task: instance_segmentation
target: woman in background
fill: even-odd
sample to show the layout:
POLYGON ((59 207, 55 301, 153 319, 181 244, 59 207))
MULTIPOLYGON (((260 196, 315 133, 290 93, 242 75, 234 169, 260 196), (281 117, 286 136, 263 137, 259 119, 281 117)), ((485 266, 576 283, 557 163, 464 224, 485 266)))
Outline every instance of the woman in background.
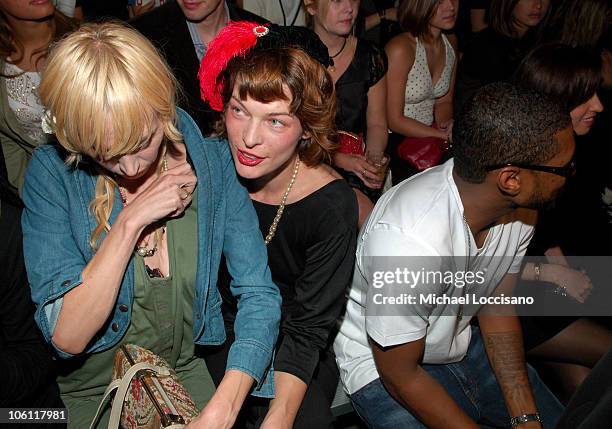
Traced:
POLYGON ((456 49, 442 32, 453 29, 458 11, 458 0, 403 0, 400 4, 398 12, 400 25, 404 31, 389 42, 385 48, 390 61, 389 69, 386 107, 389 127, 393 133, 390 143, 391 166, 393 183, 397 184, 418 171, 416 167, 408 162, 402 154, 404 149, 411 150, 419 141, 400 143, 407 137, 418 139, 436 139, 433 144, 443 145, 451 136, 453 121, 453 93, 456 65, 456 49))
POLYGON ((479 88, 489 83, 509 80, 526 54, 535 45, 537 32, 543 25, 548 14, 550 4, 550 0, 492 0, 489 9, 489 26, 476 35, 468 45, 464 52, 458 67, 455 97, 455 109, 458 111, 466 100, 479 88))
POLYGON ((49 136, 43 133, 41 126, 43 108, 38 95, 38 89, 40 82, 40 73, 44 66, 48 48, 51 42, 75 28, 76 23, 55 9, 52 1, 40 2, 23 2, 12 0, 0 0, 0 141, 5 160, 0 167, 0 174, 8 180, 15 194, 21 193, 26 168, 34 149, 49 140, 49 136))
POLYGON ((385 177, 387 160, 384 155, 386 149, 388 135, 385 108, 387 61, 385 53, 372 43, 354 36, 353 31, 359 8, 359 0, 304 0, 308 25, 319 37, 328 49, 328 55, 332 64, 328 69, 335 86, 337 101, 336 126, 339 132, 340 148, 334 156, 334 165, 355 191, 358 199, 359 207, 359 225, 361 225, 371 210, 380 193, 385 177))
MULTIPOLYGON (((591 129, 597 116, 603 109, 597 93, 601 82, 601 60, 599 56, 585 49, 558 43, 541 45, 528 54, 520 65, 514 78, 516 82, 558 99, 564 104, 571 117, 574 131, 577 136, 576 158, 578 169, 554 209, 541 211, 534 238, 528 249, 528 254, 532 256, 546 255, 545 261, 524 264, 522 279, 553 284, 559 296, 553 302, 553 307, 560 317, 522 317, 523 333, 527 354, 554 374, 554 378, 561 392, 561 399, 567 400, 586 377, 591 369, 612 345, 612 331, 590 318, 569 316, 566 312, 582 308, 590 304, 589 299, 593 292, 598 295, 586 271, 571 266, 572 261, 567 259, 561 244, 572 228, 568 228, 569 224, 580 225, 580 234, 584 233, 584 225, 575 221, 578 216, 583 216, 596 224, 597 213, 574 214, 575 209, 582 212, 593 206, 593 201, 584 203, 584 196, 591 195, 596 206, 599 199, 597 190, 585 189, 580 179, 590 168, 588 163, 581 162, 581 153, 592 151, 589 143, 581 140, 591 129)), ((547 299, 542 284, 538 284, 536 289, 529 282, 519 289, 526 295, 537 294, 542 300, 547 299)), ((584 256, 597 254, 597 237, 590 236, 591 248, 582 249, 584 256)), ((609 288, 608 281, 598 282, 600 288, 609 288)), ((605 267, 599 266, 595 271, 602 271, 605 267)))

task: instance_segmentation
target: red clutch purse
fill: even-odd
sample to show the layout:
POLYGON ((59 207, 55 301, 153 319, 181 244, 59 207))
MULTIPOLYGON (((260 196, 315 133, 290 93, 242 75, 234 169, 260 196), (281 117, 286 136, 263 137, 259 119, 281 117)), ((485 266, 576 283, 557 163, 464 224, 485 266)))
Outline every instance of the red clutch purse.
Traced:
MULTIPOLYGON (((420 138, 412 137, 406 137, 399 145, 397 149, 397 153, 400 158, 408 162, 414 167, 420 171, 438 165, 443 155, 448 151, 449 147, 448 142, 442 139, 434 137, 424 137, 420 138)), ((437 129, 437 125, 433 122, 432 127, 437 129)))
POLYGON ((343 131, 337 131, 337 139, 340 146, 338 150, 339 153, 350 154, 365 155, 365 146, 361 135, 357 135, 349 132, 343 131))

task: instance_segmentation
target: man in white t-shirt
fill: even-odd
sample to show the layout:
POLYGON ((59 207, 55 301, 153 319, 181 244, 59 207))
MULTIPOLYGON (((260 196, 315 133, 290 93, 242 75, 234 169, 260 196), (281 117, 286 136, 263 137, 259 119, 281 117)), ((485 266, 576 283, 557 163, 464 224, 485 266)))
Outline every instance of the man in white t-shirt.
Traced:
POLYGON ((520 326, 513 307, 513 291, 525 251, 533 233, 533 211, 518 208, 537 209, 551 204, 574 171, 573 155, 575 146, 569 115, 556 103, 529 90, 506 84, 494 84, 483 88, 472 98, 456 121, 454 131, 454 158, 407 180, 392 189, 379 200, 359 236, 355 271, 346 313, 334 345, 343 384, 360 416, 373 428, 476 428, 480 427, 553 428, 564 408, 525 363, 520 326), (479 328, 471 326, 470 318, 478 316, 479 328))

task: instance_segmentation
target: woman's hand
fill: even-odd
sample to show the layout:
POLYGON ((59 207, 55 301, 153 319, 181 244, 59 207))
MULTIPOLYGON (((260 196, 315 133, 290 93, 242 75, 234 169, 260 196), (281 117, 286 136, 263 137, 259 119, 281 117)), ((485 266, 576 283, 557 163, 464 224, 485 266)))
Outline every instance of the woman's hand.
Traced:
POLYGON ((122 211, 122 215, 133 221, 139 226, 145 227, 166 217, 176 217, 183 213, 192 201, 192 194, 195 189, 197 179, 191 167, 187 162, 178 166, 174 167, 163 173, 151 183, 152 184, 133 199, 122 211))
POLYGON ((454 119, 449 119, 451 120, 444 121, 438 124, 437 123, 438 129, 438 130, 442 132, 443 134, 443 139, 448 141, 452 141, 452 132, 454 123, 454 119))
POLYGON ((291 429, 292 426, 289 424, 287 424, 287 419, 280 415, 271 416, 268 414, 263 422, 260 427, 260 429, 291 429))
POLYGON ((244 401, 253 384, 254 378, 241 371, 230 368, 226 373, 211 399, 199 415, 191 422, 186 427, 186 429, 229 429, 233 426, 244 401))
POLYGON ((354 173, 357 177, 363 181, 366 186, 372 189, 379 189, 383 186, 384 180, 384 176, 381 177, 380 168, 369 163, 364 155, 335 153, 334 158, 334 164, 346 171, 354 173))
POLYGON ((566 289, 568 295, 570 296, 580 303, 584 303, 591 294, 593 286, 589 277, 584 271, 571 268, 563 265, 553 264, 547 264, 542 267, 547 271, 546 276, 552 282, 566 289))
POLYGON ((186 427, 186 429, 228 429, 232 427, 234 423, 236 415, 232 413, 232 405, 230 401, 225 401, 217 395, 214 395, 199 415, 191 422, 186 427))

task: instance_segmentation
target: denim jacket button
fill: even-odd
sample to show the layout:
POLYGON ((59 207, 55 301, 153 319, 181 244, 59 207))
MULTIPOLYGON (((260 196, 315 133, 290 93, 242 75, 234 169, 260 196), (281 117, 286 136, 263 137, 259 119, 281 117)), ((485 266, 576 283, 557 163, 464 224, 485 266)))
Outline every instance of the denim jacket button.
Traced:
POLYGON ((112 323, 111 328, 114 332, 117 332, 119 330, 119 326, 118 323, 112 323))
POLYGON ((66 280, 62 282, 61 285, 63 287, 65 287, 71 284, 71 280, 66 280))
POLYGON ((122 312, 127 312, 128 310, 128 306, 126 304, 123 304, 119 305, 119 310, 122 312))

